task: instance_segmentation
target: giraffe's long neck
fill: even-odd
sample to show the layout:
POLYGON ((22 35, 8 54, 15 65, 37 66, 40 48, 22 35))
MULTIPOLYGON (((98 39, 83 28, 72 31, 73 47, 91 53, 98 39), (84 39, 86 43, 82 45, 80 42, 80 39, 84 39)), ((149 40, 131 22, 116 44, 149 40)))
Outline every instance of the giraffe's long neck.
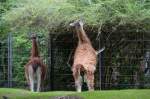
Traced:
POLYGON ((32 39, 32 44, 31 57, 39 57, 39 54, 37 44, 36 39, 32 39))
POLYGON ((85 43, 87 43, 91 44, 91 42, 87 35, 86 34, 83 28, 84 27, 78 27, 77 29, 76 27, 77 36, 78 34, 79 44, 85 43))

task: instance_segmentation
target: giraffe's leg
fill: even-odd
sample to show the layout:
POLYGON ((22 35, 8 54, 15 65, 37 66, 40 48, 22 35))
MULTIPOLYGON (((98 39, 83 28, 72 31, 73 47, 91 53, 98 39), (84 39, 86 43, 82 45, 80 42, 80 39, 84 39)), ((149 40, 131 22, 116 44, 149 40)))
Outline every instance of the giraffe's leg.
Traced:
POLYGON ((87 71, 86 76, 88 89, 90 91, 94 91, 94 73, 92 72, 87 71))
POLYGON ((41 67, 38 67, 36 72, 37 78, 37 92, 38 92, 42 89, 40 88, 41 86, 41 67))
POLYGON ((77 92, 81 92, 82 86, 82 81, 81 83, 82 79, 82 76, 81 78, 79 69, 74 69, 73 71, 73 75, 75 82, 75 84, 77 92))
POLYGON ((34 72, 32 66, 29 66, 28 73, 29 71, 29 76, 30 88, 31 91, 34 92, 34 72))
POLYGON ((30 85, 29 78, 29 73, 28 75, 29 71, 28 73, 28 69, 29 68, 25 67, 25 77, 27 81, 28 85, 30 85))

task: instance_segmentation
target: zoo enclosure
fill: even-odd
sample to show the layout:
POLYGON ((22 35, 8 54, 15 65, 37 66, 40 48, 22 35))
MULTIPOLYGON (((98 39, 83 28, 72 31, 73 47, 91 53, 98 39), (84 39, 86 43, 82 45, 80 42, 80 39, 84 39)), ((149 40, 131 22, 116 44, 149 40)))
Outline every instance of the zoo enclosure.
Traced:
MULTIPOLYGON (((112 33, 104 33, 96 42, 96 34, 90 35, 90 38, 93 44, 94 48, 98 49, 102 46, 106 47, 105 51, 101 53, 98 57, 98 62, 97 67, 96 65, 97 70, 95 74, 95 89, 110 89, 133 88, 150 88, 150 63, 149 65, 150 59, 150 38, 149 31, 119 31, 115 31, 111 34, 112 33), (106 38, 109 37, 109 39, 106 38)), ((47 76, 45 83, 45 90, 74 90, 74 84, 71 69, 71 67, 67 64, 69 55, 73 56, 73 52, 75 48, 77 43, 77 39, 73 38, 72 34, 68 34, 58 35, 52 34, 48 37, 50 38, 42 37, 44 40, 38 39, 40 54, 45 64, 47 64, 48 69, 47 76)), ((7 39, 2 40, 0 43, 0 87, 15 87, 27 88, 27 84, 24 77, 24 66, 27 62, 30 55, 30 48, 26 48, 23 46, 15 47, 13 43, 16 43, 15 35, 9 34, 7 39)), ((71 56, 69 63, 72 63, 73 58, 71 56)), ((83 84, 85 90, 88 88, 83 84)))

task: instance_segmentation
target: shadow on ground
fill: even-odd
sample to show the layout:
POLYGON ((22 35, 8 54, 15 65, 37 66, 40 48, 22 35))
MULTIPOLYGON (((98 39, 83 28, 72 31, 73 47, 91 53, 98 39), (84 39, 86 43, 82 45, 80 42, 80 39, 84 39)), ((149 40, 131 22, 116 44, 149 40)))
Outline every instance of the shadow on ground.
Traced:
POLYGON ((84 99, 78 96, 56 96, 49 99, 84 99))

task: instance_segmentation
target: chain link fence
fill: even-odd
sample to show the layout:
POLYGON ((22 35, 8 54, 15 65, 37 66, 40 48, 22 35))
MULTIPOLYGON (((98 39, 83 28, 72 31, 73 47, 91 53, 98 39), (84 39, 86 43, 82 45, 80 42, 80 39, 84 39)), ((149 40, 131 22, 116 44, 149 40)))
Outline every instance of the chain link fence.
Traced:
MULTIPOLYGON (((132 32, 134 31, 128 31, 126 34, 123 30, 119 32, 115 32, 107 39, 106 39, 110 34, 105 33, 101 36, 99 40, 95 41, 96 34, 91 35, 90 38, 95 49, 98 49, 104 45, 106 49, 97 57, 98 62, 96 67, 97 69, 95 75, 95 89, 114 89, 137 88, 150 88, 150 45, 149 34, 142 31, 132 32)), ((43 61, 47 66, 47 75, 44 86, 44 90, 75 90, 74 81, 72 76, 71 65, 73 61, 73 53, 76 47, 77 43, 77 39, 71 34, 67 34, 59 35, 52 34, 47 37, 42 37, 38 39, 38 43, 40 51, 40 56, 42 57, 43 61)), ((0 87, 4 87, 23 88, 27 89, 28 87, 24 74, 24 66, 27 62, 30 56, 31 43, 29 39, 26 43, 18 44, 17 45, 18 41, 14 35, 9 34, 7 39, 1 40, 0 45, 0 87)), ((83 83, 83 89, 87 91, 86 83, 83 83)))

